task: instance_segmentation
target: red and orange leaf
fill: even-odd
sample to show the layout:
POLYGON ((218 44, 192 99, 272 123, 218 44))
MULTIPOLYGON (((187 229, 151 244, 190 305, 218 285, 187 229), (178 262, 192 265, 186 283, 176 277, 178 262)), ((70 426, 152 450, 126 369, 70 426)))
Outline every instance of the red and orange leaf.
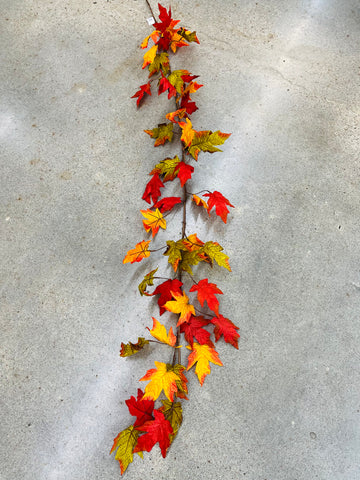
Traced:
POLYGON ((173 298, 171 292, 175 292, 181 295, 181 288, 183 283, 177 279, 171 279, 164 282, 157 286, 152 295, 160 295, 158 300, 158 304, 160 309, 160 316, 166 311, 164 305, 173 298))
POLYGON ((203 206, 207 211, 208 209, 208 205, 205 200, 204 200, 195 194, 192 195, 192 200, 199 206, 203 206))
POLYGON ((204 302, 206 301, 209 308, 217 315, 219 314, 219 302, 215 295, 216 294, 222 294, 223 292, 218 288, 216 284, 208 282, 208 279, 202 279, 196 284, 191 287, 189 291, 192 292, 197 291, 197 297, 202 307, 204 306, 204 302))
POLYGON ((164 124, 166 123, 162 124, 161 124, 157 127, 151 130, 144 130, 144 132, 151 136, 151 137, 156 139, 154 145, 156 147, 165 144, 167 140, 168 141, 171 142, 173 137, 173 123, 164 124))
POLYGON ((192 346, 195 338, 200 345, 206 344, 214 348, 214 345, 210 339, 211 334, 206 330, 202 327, 209 325, 210 321, 201 316, 191 316, 191 317, 188 323, 183 323, 180 327, 180 332, 184 334, 186 341, 192 346))
POLYGON ((155 44, 159 38, 160 35, 158 31, 156 30, 154 30, 150 35, 145 38, 141 44, 141 48, 144 49, 148 47, 148 42, 150 38, 152 39, 155 44))
POLYGON ((166 159, 160 161, 153 169, 150 173, 150 175, 152 175, 156 173, 159 173, 162 177, 163 182, 171 181, 175 179, 177 175, 176 172, 177 167, 180 162, 180 160, 177 155, 173 158, 164 158, 166 159))
POLYGON ((159 210, 160 209, 156 209, 155 211, 148 209, 146 210, 140 210, 140 211, 145 218, 145 220, 143 220, 143 224, 146 231, 147 232, 152 231, 152 237, 154 237, 158 231, 160 227, 165 230, 166 228, 166 221, 159 210))
POLYGON ((145 95, 146 94, 151 95, 151 86, 149 81, 148 83, 140 86, 140 90, 139 90, 130 98, 137 98, 137 106, 139 107, 145 95))
POLYGON ((179 125, 182 129, 182 134, 181 139, 184 143, 186 147, 189 147, 192 143, 194 136, 196 132, 192 129, 192 124, 189 118, 186 118, 186 123, 184 122, 180 122, 178 123, 179 125))
POLYGON ((126 405, 128 406, 129 412, 132 416, 136 416, 136 420, 134 426, 136 427, 153 418, 154 401, 152 400, 143 399, 144 394, 141 389, 138 389, 137 400, 133 395, 129 399, 125 401, 126 405))
POLYGON ((219 191, 215 191, 208 193, 204 194, 205 197, 209 197, 208 206, 208 211, 209 215, 212 208, 215 207, 215 211, 218 216, 220 216, 224 223, 227 223, 227 216, 229 212, 227 206, 234 207, 219 191))
POLYGON ((143 69, 148 65, 152 63, 156 55, 158 47, 157 45, 154 45, 145 53, 144 58, 144 62, 142 68, 143 69))
POLYGON ((186 108, 180 108, 173 112, 168 113, 166 116, 167 119, 174 123, 178 123, 178 121, 174 119, 176 118, 174 117, 178 117, 179 119, 183 118, 186 114, 186 108))
POLYGON ((151 241, 142 241, 138 243, 137 243, 134 249, 128 251, 123 261, 124 264, 129 262, 132 263, 139 262, 144 258, 146 258, 150 256, 150 252, 148 249, 150 242, 151 241))
POLYGON ((154 419, 146 422, 136 429, 147 433, 139 437, 137 444, 134 449, 134 453, 144 451, 150 452, 154 445, 158 442, 160 447, 163 458, 165 458, 166 454, 171 442, 170 438, 173 433, 173 429, 169 421, 165 419, 164 414, 159 410, 154 410, 154 419))
POLYGON ((176 300, 169 301, 164 305, 165 309, 169 311, 180 315, 178 321, 177 326, 181 325, 181 324, 190 320, 191 315, 195 315, 194 305, 189 304, 189 299, 185 293, 186 292, 181 292, 180 294, 176 292, 172 291, 172 297, 176 300))
POLYGON ((156 369, 149 369, 146 373, 139 381, 146 381, 151 380, 145 388, 145 393, 142 399, 151 399, 155 401, 159 396, 162 390, 163 390, 166 396, 170 401, 174 401, 174 394, 178 391, 177 382, 182 381, 181 377, 174 372, 172 365, 160 362, 154 361, 156 369))
POLYGON ((137 353, 141 350, 143 349, 146 344, 149 344, 149 341, 142 337, 138 337, 138 341, 136 344, 129 342, 127 344, 121 343, 121 347, 120 354, 121 357, 126 357, 131 356, 137 353))
POLYGON ((197 363, 195 370, 195 372, 198 377, 200 384, 203 385, 204 379, 211 371, 209 363, 210 362, 220 366, 224 366, 223 365, 215 349, 206 344, 202 345, 194 342, 192 348, 192 352, 188 358, 188 364, 187 371, 196 363, 197 363))
POLYGON ((153 203, 156 203, 161 195, 160 188, 164 187, 164 185, 160 179, 159 174, 155 173, 152 178, 147 184, 144 193, 142 197, 143 200, 150 204, 151 202, 151 198, 153 203))
POLYGON ((188 251, 195 251, 200 249, 204 246, 204 242, 203 242, 198 238, 196 233, 194 233, 185 238, 182 242, 188 251))
POLYGON ((158 94, 159 95, 163 93, 167 90, 168 90, 168 98, 169 100, 172 96, 176 96, 177 92, 176 93, 176 88, 170 83, 167 77, 166 78, 162 72, 161 71, 162 77, 159 83, 158 94))
POLYGON ((133 461, 133 457, 134 449, 138 441, 139 431, 135 429, 133 425, 132 425, 127 428, 118 434, 114 441, 110 454, 117 448, 115 459, 119 461, 121 471, 121 475, 125 472, 129 464, 133 461))
POLYGON ((159 208, 159 210, 163 213, 167 211, 169 211, 177 204, 182 203, 181 197, 164 197, 154 204, 152 208, 159 208))
POLYGON ((165 326, 161 324, 158 320, 153 317, 152 316, 153 322, 153 327, 150 331, 149 329, 151 335, 158 340, 163 343, 165 343, 173 347, 175 345, 176 341, 176 336, 174 335, 172 327, 171 326, 168 335, 165 326))
POLYGON ((171 18, 171 7, 169 7, 169 11, 159 3, 158 2, 159 14, 159 18, 160 22, 154 23, 154 28, 155 28, 161 32, 165 32, 170 26, 174 27, 180 21, 176 21, 171 18))
POLYGON ((213 318, 211 321, 215 326, 214 330, 215 338, 216 343, 220 338, 222 334, 226 343, 229 343, 237 349, 238 349, 238 338, 241 336, 236 332, 239 328, 229 319, 225 318, 221 315, 213 318))
POLYGON ((199 84, 195 82, 190 82, 190 83, 185 89, 183 93, 184 95, 193 93, 197 91, 197 90, 203 86, 202 84, 199 84))
POLYGON ((182 161, 178 163, 177 170, 177 175, 180 181, 181 185, 182 188, 188 180, 191 179, 192 174, 194 171, 194 167, 182 161))
POLYGON ((192 32, 183 28, 179 28, 181 29, 177 32, 188 42, 195 42, 199 44, 201 44, 200 43, 196 35, 196 31, 192 32))

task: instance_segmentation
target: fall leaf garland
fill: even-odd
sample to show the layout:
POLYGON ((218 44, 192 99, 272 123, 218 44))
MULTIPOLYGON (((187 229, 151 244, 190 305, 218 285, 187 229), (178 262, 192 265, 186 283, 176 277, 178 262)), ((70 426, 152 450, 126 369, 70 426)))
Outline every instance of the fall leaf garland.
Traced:
POLYGON ((210 217, 213 211, 225 224, 232 204, 221 192, 205 190, 197 193, 188 193, 187 182, 191 179, 201 152, 221 152, 218 146, 223 145, 230 135, 219 130, 196 131, 189 116, 199 109, 190 96, 204 86, 195 81, 198 77, 185 69, 171 70, 170 55, 193 42, 199 43, 196 33, 179 26, 179 21, 172 18, 171 10, 159 5, 159 20, 153 24, 155 30, 141 42, 141 49, 148 49, 144 56, 142 68, 148 68, 149 80, 130 98, 136 98, 137 108, 141 107, 157 88, 158 95, 165 93, 175 104, 162 123, 145 131, 154 141, 155 148, 180 137, 181 155, 160 160, 152 169, 142 197, 150 206, 140 211, 145 232, 153 239, 140 241, 125 256, 123 263, 141 262, 155 252, 166 257, 173 277, 169 279, 166 273, 158 274, 159 267, 148 272, 138 286, 140 296, 156 296, 160 315, 168 312, 177 319, 169 329, 153 316, 153 328, 146 327, 152 338, 139 337, 135 343, 121 343, 120 357, 133 356, 154 342, 164 346, 172 358, 172 362, 155 361, 155 367, 148 370, 140 381, 148 382, 144 390, 138 389, 137 397, 131 396, 126 402, 130 415, 136 417, 135 421, 116 436, 110 453, 114 452, 123 475, 137 453, 142 459, 144 451, 149 452, 157 443, 164 458, 182 423, 182 408, 180 400, 188 400, 187 372, 193 368, 201 386, 211 370, 210 364, 223 366, 212 340, 212 334, 216 344, 221 339, 238 349, 238 327, 219 312, 220 304, 218 296, 223 294, 219 287, 206 278, 196 279, 193 275, 193 268, 202 261, 212 267, 216 264, 230 271, 229 259, 218 242, 210 240, 202 241, 196 234, 186 232, 187 200, 193 201, 200 209, 205 209, 210 217), (182 210, 182 238, 167 241, 163 248, 151 249, 151 242, 161 229, 166 231, 167 223, 166 216, 180 206, 182 210), (174 182, 178 178, 182 196, 161 196, 166 182, 174 182), (181 362, 181 351, 190 350, 185 367, 181 362), (183 280, 191 280, 192 286, 188 289, 183 280), (185 349, 180 346, 180 339, 187 344, 185 349), (187 279, 183 278, 183 272, 187 272, 187 279), (156 408, 157 401, 162 403, 156 408))

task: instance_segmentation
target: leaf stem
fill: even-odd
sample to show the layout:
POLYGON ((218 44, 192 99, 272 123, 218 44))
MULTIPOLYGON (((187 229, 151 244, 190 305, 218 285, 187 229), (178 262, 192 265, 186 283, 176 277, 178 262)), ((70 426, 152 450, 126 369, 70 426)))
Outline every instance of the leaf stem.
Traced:
POLYGON ((148 0, 146 0, 146 2, 149 8, 153 18, 154 18, 155 21, 157 21, 156 17, 148 0))

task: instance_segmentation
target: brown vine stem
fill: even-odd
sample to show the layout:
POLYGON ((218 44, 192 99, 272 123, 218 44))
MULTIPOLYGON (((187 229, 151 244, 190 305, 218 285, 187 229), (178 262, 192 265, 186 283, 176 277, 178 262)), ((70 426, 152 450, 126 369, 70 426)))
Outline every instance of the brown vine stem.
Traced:
POLYGON ((146 2, 149 8, 153 18, 154 18, 155 21, 157 21, 156 18, 155 14, 154 14, 151 6, 148 0, 146 0, 146 2))

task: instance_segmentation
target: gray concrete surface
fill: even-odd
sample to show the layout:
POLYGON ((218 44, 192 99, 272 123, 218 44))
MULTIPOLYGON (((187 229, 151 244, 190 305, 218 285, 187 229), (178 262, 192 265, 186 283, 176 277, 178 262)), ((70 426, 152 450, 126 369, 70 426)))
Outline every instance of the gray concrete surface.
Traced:
MULTIPOLYGON (((137 457, 126 473, 126 479, 360 480, 360 354, 359 339, 360 287, 359 264, 359 89, 360 13, 358 0, 189 1, 172 0, 173 15, 198 33, 201 44, 182 51, 172 64, 200 75, 205 86, 194 97, 201 109, 192 116, 195 129, 218 129, 232 134, 221 155, 202 155, 192 185, 196 188, 220 189, 235 205, 226 228, 219 220, 206 223, 191 210, 190 229, 207 238, 217 238, 231 257, 232 274, 214 268, 209 277, 223 289, 222 311, 241 327, 240 351, 219 342, 218 349, 225 368, 215 367, 202 388, 190 374, 190 400, 184 406, 184 424, 165 461, 156 446, 142 461, 137 457)), ((143 128, 152 128, 167 110, 167 98, 153 98, 138 113, 130 97, 145 80, 139 43, 149 32, 146 0, 26 0, 1 0, 1 189, 0 193, 1 289, 1 480, 108 480, 120 477, 119 466, 109 454, 113 437, 131 422, 124 401, 137 391, 139 378, 162 354, 156 349, 134 359, 119 359, 120 341, 135 340, 156 312, 155 303, 137 295, 137 282, 152 264, 122 265, 124 253, 144 237, 139 210, 145 206, 141 198, 148 170, 172 148, 154 149, 143 128)), ((159 232, 158 244, 181 229, 175 216, 168 232, 159 232)))

